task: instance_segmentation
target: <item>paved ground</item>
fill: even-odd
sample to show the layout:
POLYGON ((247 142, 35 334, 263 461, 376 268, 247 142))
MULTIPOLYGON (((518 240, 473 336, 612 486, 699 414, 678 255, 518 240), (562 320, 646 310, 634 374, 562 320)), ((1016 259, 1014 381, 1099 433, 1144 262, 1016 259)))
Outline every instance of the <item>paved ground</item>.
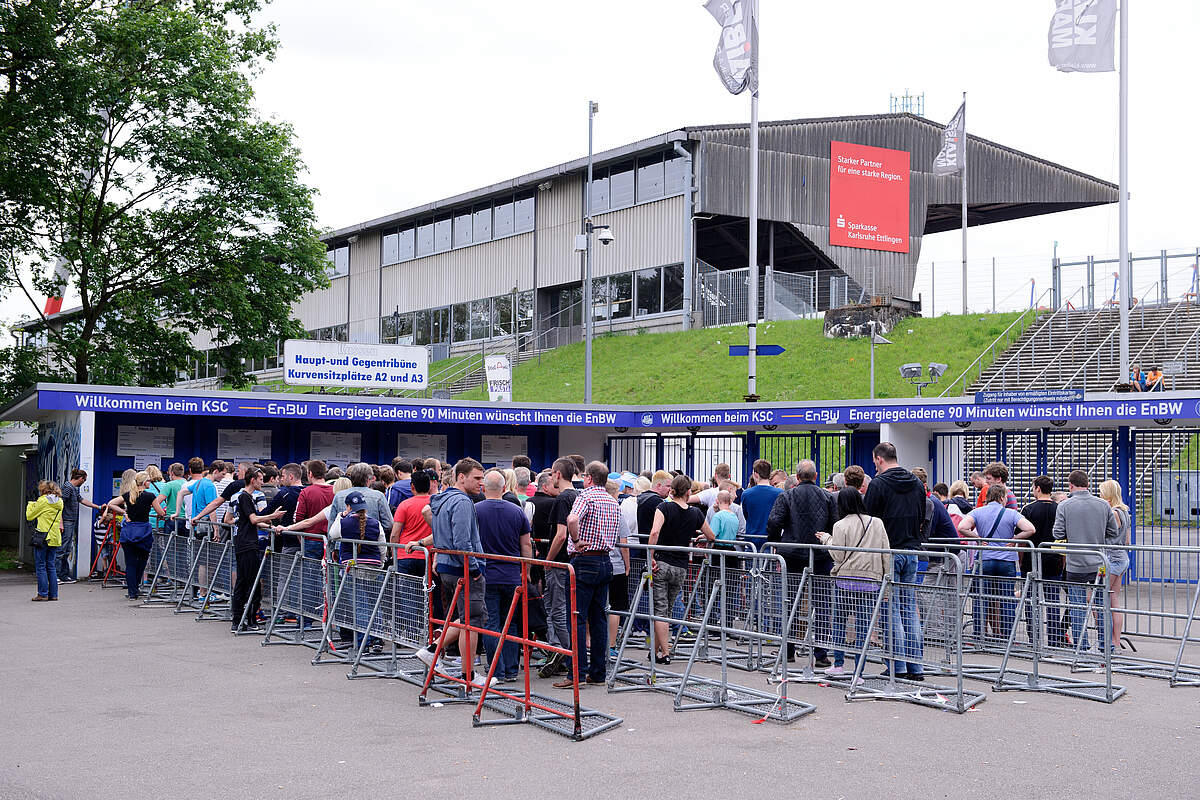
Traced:
MULTIPOLYGON (((468 708, 419 708, 416 687, 389 680, 346 680, 343 666, 310 666, 311 650, 260 646, 258 637, 232 638, 222 622, 199 623, 164 609, 130 607, 118 589, 102 590, 84 583, 62 587, 60 603, 30 603, 34 585, 28 575, 0 575, 0 682, 0 798, 278 798, 464 796, 697 797, 931 798, 1196 796, 1194 755, 1200 743, 1200 688, 1168 689, 1164 683, 1124 677, 1130 693, 1113 706, 1046 695, 991 692, 977 712, 958 715, 891 702, 846 703, 836 689, 801 685, 793 694, 816 704, 819 711, 790 725, 753 725, 747 716, 727 711, 672 712, 668 696, 644 693, 608 694, 598 687, 585 689, 585 701, 625 717, 623 726, 580 744, 528 726, 472 729, 468 708)), ((740 674, 747 684, 766 688, 762 676, 740 674)))

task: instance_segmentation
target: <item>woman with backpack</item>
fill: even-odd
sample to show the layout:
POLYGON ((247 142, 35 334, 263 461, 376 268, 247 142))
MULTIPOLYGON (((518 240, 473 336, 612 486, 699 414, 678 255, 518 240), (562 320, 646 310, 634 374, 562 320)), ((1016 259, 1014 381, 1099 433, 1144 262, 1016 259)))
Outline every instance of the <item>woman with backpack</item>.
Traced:
POLYGON ((48 480, 41 480, 38 485, 39 499, 27 502, 26 517, 28 521, 37 520, 33 543, 37 584, 37 593, 31 601, 58 601, 58 586, 56 565, 58 549, 62 542, 62 512, 64 507, 57 484, 48 480))
POLYGON ((817 533, 823 544, 838 547, 863 548, 882 551, 872 552, 830 549, 829 554, 834 562, 831 572, 834 588, 834 607, 831 621, 832 639, 837 645, 833 652, 833 665, 824 671, 833 678, 846 675, 844 643, 848 619, 852 614, 855 619, 855 648, 853 656, 856 667, 860 658, 865 656, 869 625, 883 580, 892 576, 893 559, 889 551, 889 541, 882 520, 867 514, 860 491, 850 486, 840 489, 836 498, 839 518, 830 534, 817 533))

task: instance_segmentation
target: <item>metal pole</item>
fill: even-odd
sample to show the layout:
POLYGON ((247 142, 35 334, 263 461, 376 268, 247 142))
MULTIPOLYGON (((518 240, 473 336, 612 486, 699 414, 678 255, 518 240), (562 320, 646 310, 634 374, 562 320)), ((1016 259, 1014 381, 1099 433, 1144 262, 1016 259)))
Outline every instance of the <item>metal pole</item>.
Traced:
POLYGON ((1128 39, 1128 0, 1121 0, 1120 9, 1119 138, 1119 243, 1120 263, 1119 267, 1120 337, 1120 376, 1128 376, 1130 372, 1129 339, 1129 305, 1131 274, 1131 266, 1129 258, 1128 213, 1128 199, 1129 195, 1128 176, 1128 61, 1129 54, 1128 39))
POLYGON ((931 318, 936 317, 936 262, 931 262, 931 292, 930 315, 931 318))
POLYGON ((996 260, 993 255, 992 262, 992 312, 994 315, 997 311, 996 290, 996 260))
POLYGON ((962 189, 961 212, 962 240, 962 314, 967 315, 967 261, 968 257, 967 242, 968 216, 968 195, 967 191, 968 169, 968 139, 966 121, 966 92, 963 91, 963 117, 962 121, 963 129, 962 154, 962 189))
POLYGON ((585 264, 583 294, 583 309, 585 316, 585 356, 584 403, 592 403, 592 355, 593 333, 592 282, 591 247, 592 233, 591 203, 593 174, 593 118, 599 107, 594 101, 588 101, 588 154, 584 217, 585 253, 585 264))
MULTIPOLYGON (((759 137, 759 110, 758 75, 754 74, 755 84, 751 96, 749 203, 749 276, 750 280, 747 323, 748 333, 748 382, 747 401, 757 400, 756 379, 756 368, 757 344, 756 327, 758 316, 758 161, 759 137)), ((757 30, 759 24, 758 9, 758 0, 752 0, 752 30, 757 30)), ((757 36, 752 32, 755 40, 752 44, 757 49, 757 36)), ((754 52, 754 63, 758 62, 758 53, 754 52)))
POLYGON ((874 341, 875 335, 875 320, 871 319, 870 346, 870 399, 875 399, 875 358, 874 353, 875 345, 874 341))

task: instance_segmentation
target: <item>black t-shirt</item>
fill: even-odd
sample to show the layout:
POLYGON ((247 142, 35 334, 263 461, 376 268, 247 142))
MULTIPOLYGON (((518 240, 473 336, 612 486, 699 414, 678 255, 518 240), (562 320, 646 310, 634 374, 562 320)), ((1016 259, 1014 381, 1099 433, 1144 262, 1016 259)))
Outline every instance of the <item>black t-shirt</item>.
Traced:
MULTIPOLYGON (((298 501, 301 485, 280 487, 273 497, 270 497, 264 513, 268 514, 278 509, 282 509, 286 512, 276 523, 287 527, 295 522, 295 512, 298 501)), ((275 542, 277 547, 281 549, 285 547, 300 547, 299 537, 285 532, 276 536, 275 542)))
MULTIPOLYGON (((1021 514, 1035 526, 1035 532, 1028 541, 1035 547, 1042 544, 1053 541, 1053 528, 1058 504, 1050 500, 1037 500, 1021 509, 1021 514)), ((1061 573, 1063 567, 1061 556, 1042 556, 1043 573, 1047 577, 1053 578, 1061 573)), ((1031 570, 1031 557, 1026 549, 1022 547, 1020 560, 1022 572, 1027 573, 1031 570)))
POLYGON ((228 484, 222 492, 221 496, 224 501, 231 501, 235 494, 245 487, 245 481, 241 479, 235 479, 228 484))
POLYGON ((533 517, 531 526, 533 542, 538 558, 545 559, 555 531, 552 521, 552 516, 556 503, 556 497, 548 495, 542 492, 537 492, 530 499, 534 507, 533 517))
POLYGON ((251 521, 251 514, 260 514, 259 501, 265 507, 265 497, 258 501, 249 491, 242 491, 237 495, 234 507, 236 515, 236 530, 234 538, 234 546, 235 552, 258 551, 258 525, 251 521))
POLYGON ((151 512, 153 502, 158 494, 152 490, 142 490, 135 501, 131 502, 129 492, 121 495, 125 502, 126 515, 127 521, 138 523, 149 522, 149 516, 151 512))
MULTIPOLYGON (((579 493, 574 489, 564 489, 555 499, 555 505, 551 517, 553 525, 552 534, 556 532, 558 525, 565 525, 575 501, 579 493)), ((569 560, 567 556, 567 544, 565 540, 553 560, 565 563, 569 560)))
MULTIPOLYGON (((690 547, 694 538, 705 522, 705 512, 698 506, 681 507, 672 500, 663 500, 657 509, 663 514, 664 521, 659 533, 657 544, 674 547, 690 547)), ((655 551, 655 559, 677 566, 687 567, 688 554, 662 551, 655 551)))
POLYGON ((654 491, 646 491, 638 496, 636 509, 637 533, 643 542, 647 541, 653 526, 654 514, 663 500, 654 491))

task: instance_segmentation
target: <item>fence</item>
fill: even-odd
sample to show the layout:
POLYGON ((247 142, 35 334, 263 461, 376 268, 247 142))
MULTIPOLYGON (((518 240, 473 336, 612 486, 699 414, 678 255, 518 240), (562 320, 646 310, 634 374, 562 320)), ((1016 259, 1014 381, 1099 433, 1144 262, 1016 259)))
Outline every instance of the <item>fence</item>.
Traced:
MULTIPOLYGON (((826 310, 865 300, 865 292, 839 270, 822 270, 804 273, 790 273, 767 269, 759 269, 758 311, 760 320, 792 320, 818 317, 826 310)), ((746 323, 749 312, 749 268, 720 270, 700 262, 696 293, 696 309, 701 312, 704 327, 712 327, 746 323)))

